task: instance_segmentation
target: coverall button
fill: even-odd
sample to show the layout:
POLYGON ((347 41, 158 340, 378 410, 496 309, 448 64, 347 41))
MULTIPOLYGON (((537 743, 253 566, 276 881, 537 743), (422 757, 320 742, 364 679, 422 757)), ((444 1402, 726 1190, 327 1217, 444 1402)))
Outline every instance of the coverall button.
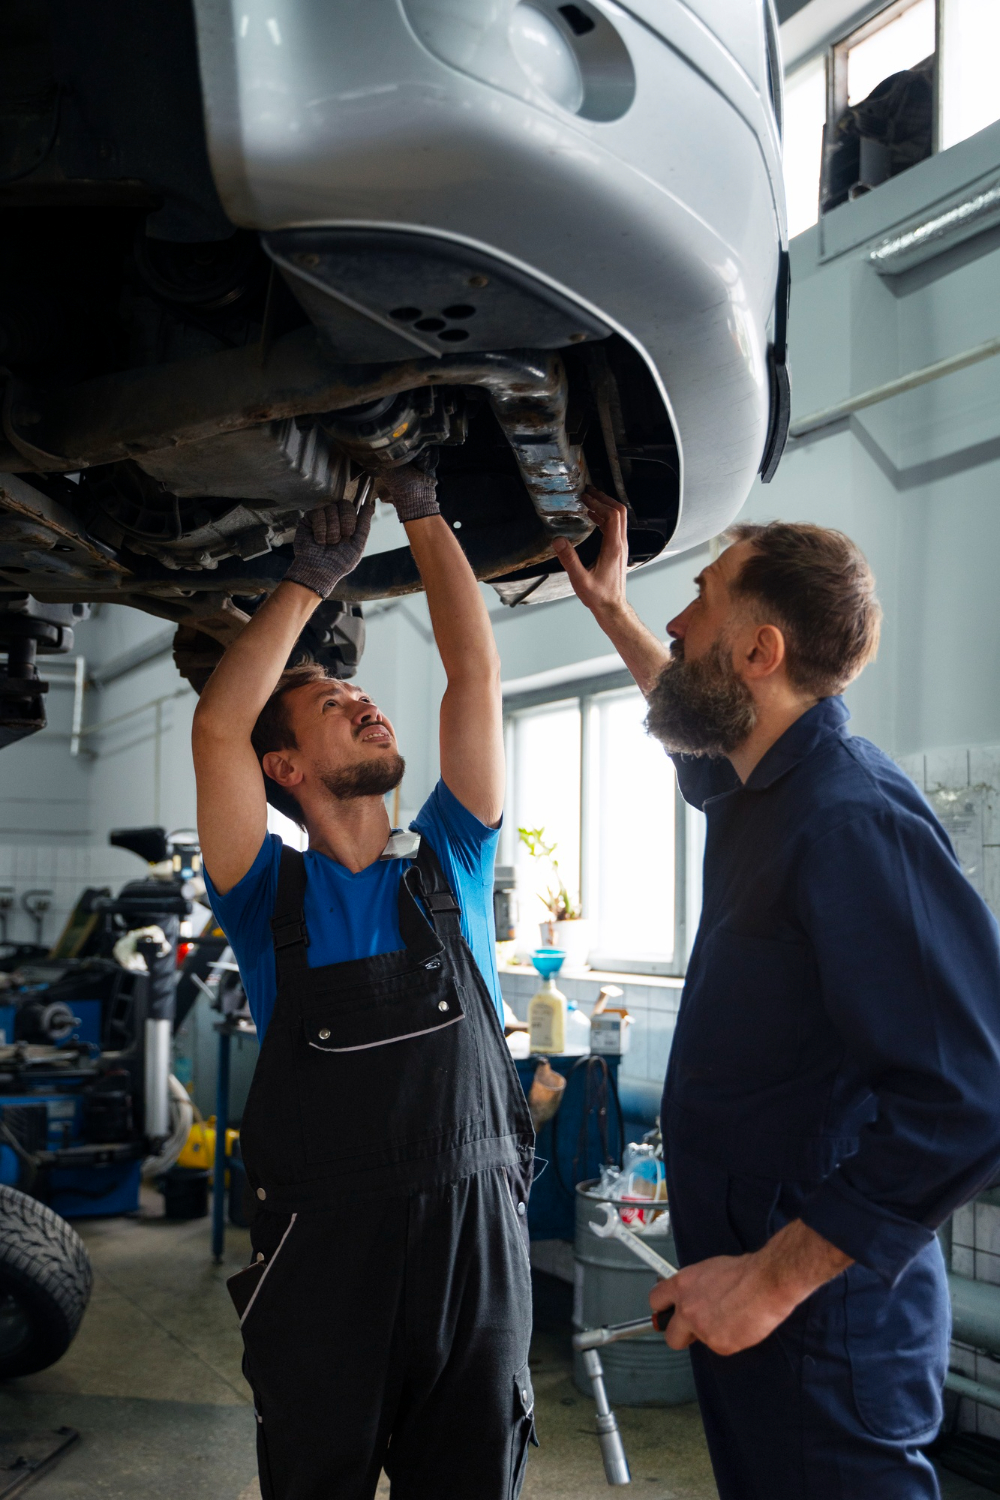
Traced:
POLYGON ((262 1186, 256 1190, 256 1195, 260 1200, 264 1200, 266 1197, 266 1191, 262 1186))
POLYGON ((523 1216, 526 1211, 526 1207, 524 1202, 519 1202, 517 1206, 517 1211, 518 1215, 523 1216))
POLYGON ((449 1009, 449 1005, 447 1001, 443 1000, 438 1003, 438 1009, 441 1011, 446 1011, 449 1009))
POLYGON ((318 1035, 321 1040, 329 1039, 331 1035, 331 1031, 327 1028, 324 1028, 319 1031, 318 1035))

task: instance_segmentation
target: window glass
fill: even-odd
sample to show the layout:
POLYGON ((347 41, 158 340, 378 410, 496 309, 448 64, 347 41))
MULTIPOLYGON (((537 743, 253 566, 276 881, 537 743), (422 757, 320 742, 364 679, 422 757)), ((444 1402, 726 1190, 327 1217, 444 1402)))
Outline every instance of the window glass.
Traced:
POLYGON ((793 72, 785 82, 783 160, 790 238, 801 233, 817 222, 822 142, 826 110, 825 58, 819 57, 793 72))
POLYGON ((935 0, 919 0, 896 18, 848 50, 848 105, 853 105, 866 98, 879 83, 893 74, 912 67, 933 54, 936 48, 936 23, 935 0))
POLYGON ((267 810, 267 829, 269 833, 277 833, 285 844, 289 844, 297 850, 304 851, 308 846, 307 834, 292 820, 268 803, 267 810))
POLYGON ((967 138, 1000 118, 1000 0, 943 0, 943 49, 941 87, 942 95, 940 141, 942 150, 967 138))
MULTIPOLYGON (((574 901, 579 899, 580 858, 581 714, 577 700, 567 704, 519 713, 514 720, 514 808, 515 828, 544 829, 545 843, 554 844, 560 875, 574 901)), ((521 926, 529 932, 521 939, 536 947, 539 940, 537 925, 548 917, 539 893, 553 882, 549 864, 533 860, 519 839, 514 847, 521 926)))
POLYGON ((675 779, 672 765, 661 747, 643 731, 646 705, 637 689, 601 695, 594 700, 598 744, 591 758, 599 781, 599 825, 594 831, 592 885, 596 900, 596 931, 591 938, 593 953, 603 965, 617 960, 667 963, 674 957, 675 891, 675 779))

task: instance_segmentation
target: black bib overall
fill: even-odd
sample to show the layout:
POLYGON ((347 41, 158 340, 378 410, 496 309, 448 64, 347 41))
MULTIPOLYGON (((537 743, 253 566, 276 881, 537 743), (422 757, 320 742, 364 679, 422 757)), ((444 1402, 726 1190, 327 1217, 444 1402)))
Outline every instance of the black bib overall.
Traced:
POLYGON ((434 854, 424 838, 415 862, 401 875, 398 908, 403 950, 310 969, 303 906, 306 878, 302 855, 283 849, 273 927, 278 991, 243 1118, 241 1141, 248 1179, 259 1204, 251 1241, 265 1268, 242 1318, 246 1372, 255 1393, 263 1500, 370 1500, 384 1465, 396 1500, 507 1500, 519 1492, 531 1428, 532 1394, 528 1370, 531 1294, 524 1216, 534 1148, 530 1117, 490 994, 460 931, 460 911, 434 854))

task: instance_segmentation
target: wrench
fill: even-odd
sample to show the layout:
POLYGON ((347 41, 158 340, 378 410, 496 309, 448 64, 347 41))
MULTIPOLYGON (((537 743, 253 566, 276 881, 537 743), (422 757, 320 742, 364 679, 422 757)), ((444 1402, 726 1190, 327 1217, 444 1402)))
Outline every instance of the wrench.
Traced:
MULTIPOLYGON (((670 1309, 649 1317, 603 1328, 583 1331, 574 1336, 573 1345, 582 1355, 585 1371, 591 1380, 597 1411, 596 1424, 608 1485, 617 1486, 631 1484, 630 1471, 616 1420, 607 1399, 598 1347, 626 1338, 654 1331, 663 1332, 670 1309)), ((605 1201, 599 1205, 605 1215, 604 1221, 590 1221, 590 1228, 598 1238, 617 1238, 664 1280, 676 1275, 676 1269, 621 1223, 616 1206, 605 1201)))
POLYGON ((659 1275, 661 1279, 668 1279, 677 1274, 677 1269, 653 1251, 648 1245, 621 1222, 616 1205, 604 1201, 598 1206, 604 1211, 605 1219, 603 1223, 594 1220, 590 1221, 590 1227, 593 1233, 600 1238, 616 1238, 625 1245, 659 1275))

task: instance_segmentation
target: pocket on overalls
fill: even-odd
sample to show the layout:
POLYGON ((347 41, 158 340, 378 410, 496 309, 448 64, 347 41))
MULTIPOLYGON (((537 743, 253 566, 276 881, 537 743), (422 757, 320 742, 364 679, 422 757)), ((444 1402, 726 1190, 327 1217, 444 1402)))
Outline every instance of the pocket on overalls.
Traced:
POLYGON ((466 1014, 468 999, 439 959, 414 970, 304 1004, 296 1081, 305 1160, 314 1166, 362 1156, 373 1163, 419 1141, 455 1133, 484 1116, 482 1075, 475 1021, 466 1014))
POLYGON ((511 1500, 516 1500, 523 1483, 527 1462, 528 1447, 531 1442, 538 1446, 534 1428, 534 1396, 529 1367, 526 1363, 514 1376, 514 1422, 512 1436, 510 1474, 511 1478, 509 1494, 511 1500))
POLYGON ((950 1327, 950 1305, 939 1248, 935 1242, 917 1256, 891 1290, 869 1269, 856 1264, 847 1269, 846 1330, 855 1406, 864 1426, 877 1437, 894 1440, 915 1439, 936 1431, 942 1416, 942 1387, 947 1368, 950 1327))

